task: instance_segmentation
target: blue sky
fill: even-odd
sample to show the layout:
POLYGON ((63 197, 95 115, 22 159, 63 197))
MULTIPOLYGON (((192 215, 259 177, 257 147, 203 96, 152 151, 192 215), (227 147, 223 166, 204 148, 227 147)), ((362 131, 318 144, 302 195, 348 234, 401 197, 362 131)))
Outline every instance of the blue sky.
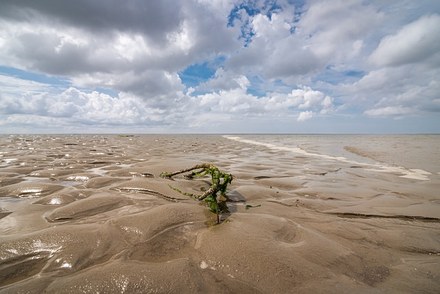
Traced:
POLYGON ((440 133, 440 2, 435 0, 417 1, 344 0, 324 1, 255 0, 119 1, 56 1, 23 1, 3 0, 0 4, 0 133, 320 133, 440 133))

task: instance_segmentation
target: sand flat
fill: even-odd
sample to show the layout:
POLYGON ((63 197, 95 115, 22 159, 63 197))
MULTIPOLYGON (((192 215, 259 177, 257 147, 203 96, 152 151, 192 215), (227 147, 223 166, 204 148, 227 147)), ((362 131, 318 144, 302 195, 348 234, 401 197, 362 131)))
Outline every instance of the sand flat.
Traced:
POLYGON ((130 136, 104 135, 26 135, 0 136, 2 155, 0 166, 0 293, 78 293, 97 292, 142 293, 434 293, 440 292, 440 136, 303 136, 237 135, 231 136, 209 135, 140 135, 130 136), (203 204, 179 192, 201 194, 209 185, 209 178, 189 180, 179 176, 172 180, 160 178, 158 174, 192 166, 204 162, 210 162, 235 176, 228 192, 230 212, 221 216, 222 224, 215 225, 215 217, 203 204))

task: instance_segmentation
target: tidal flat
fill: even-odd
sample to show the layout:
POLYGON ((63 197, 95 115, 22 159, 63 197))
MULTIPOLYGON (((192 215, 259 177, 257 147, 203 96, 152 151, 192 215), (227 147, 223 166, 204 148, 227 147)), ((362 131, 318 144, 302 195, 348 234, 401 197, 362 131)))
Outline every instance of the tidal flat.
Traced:
POLYGON ((0 137, 0 293, 440 293, 440 135, 373 136, 369 135, 7 135, 0 137), (215 225, 216 217, 205 205, 177 191, 200 194, 210 185, 209 177, 189 180, 179 176, 172 180, 161 178, 159 174, 190 167, 206 161, 235 176, 227 192, 229 212, 221 214, 221 224, 215 225))

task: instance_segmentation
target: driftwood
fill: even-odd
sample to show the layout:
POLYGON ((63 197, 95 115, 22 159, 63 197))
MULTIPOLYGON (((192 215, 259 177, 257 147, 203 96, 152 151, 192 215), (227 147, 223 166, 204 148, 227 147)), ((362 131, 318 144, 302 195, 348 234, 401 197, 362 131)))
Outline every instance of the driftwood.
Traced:
POLYGON ((198 177, 202 177, 207 175, 211 176, 211 180, 212 182, 210 188, 200 195, 184 193, 176 188, 172 188, 183 194, 192 196, 200 201, 204 200, 207 204, 210 210, 217 215, 217 223, 220 223, 220 213, 227 211, 226 200, 226 190, 228 185, 232 182, 233 178, 232 174, 228 174, 221 171, 214 164, 204 163, 189 168, 170 173, 166 172, 161 173, 161 177, 170 179, 174 176, 181 174, 190 173, 184 176, 188 179, 192 179, 198 177), (219 191, 221 195, 218 195, 219 191))

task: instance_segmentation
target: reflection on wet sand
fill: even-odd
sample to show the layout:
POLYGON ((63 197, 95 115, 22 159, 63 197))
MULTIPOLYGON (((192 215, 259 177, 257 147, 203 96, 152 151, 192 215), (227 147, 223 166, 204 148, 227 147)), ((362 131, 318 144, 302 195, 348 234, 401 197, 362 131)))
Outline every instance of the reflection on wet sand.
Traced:
MULTIPOLYGON (((0 293, 87 293, 91 292, 142 293, 290 293, 416 292, 435 293, 440 292, 440 202, 438 194, 440 175, 428 161, 422 158, 413 162, 429 163, 419 168, 400 160, 397 164, 390 161, 385 153, 368 145, 372 139, 346 137, 339 145, 321 137, 243 136, 121 136, 111 135, 21 136, 0 136, 0 293), (221 225, 215 225, 215 216, 202 205, 172 188, 196 194, 210 185, 207 179, 187 180, 178 176, 173 181, 159 177, 160 172, 185 168, 202 162, 211 162, 236 176, 228 193, 230 214, 223 214, 221 225), (297 140, 299 145, 285 146, 297 140)), ((440 144, 440 137, 425 138, 427 145, 440 144)), ((412 148, 405 150, 410 156, 412 148)))

